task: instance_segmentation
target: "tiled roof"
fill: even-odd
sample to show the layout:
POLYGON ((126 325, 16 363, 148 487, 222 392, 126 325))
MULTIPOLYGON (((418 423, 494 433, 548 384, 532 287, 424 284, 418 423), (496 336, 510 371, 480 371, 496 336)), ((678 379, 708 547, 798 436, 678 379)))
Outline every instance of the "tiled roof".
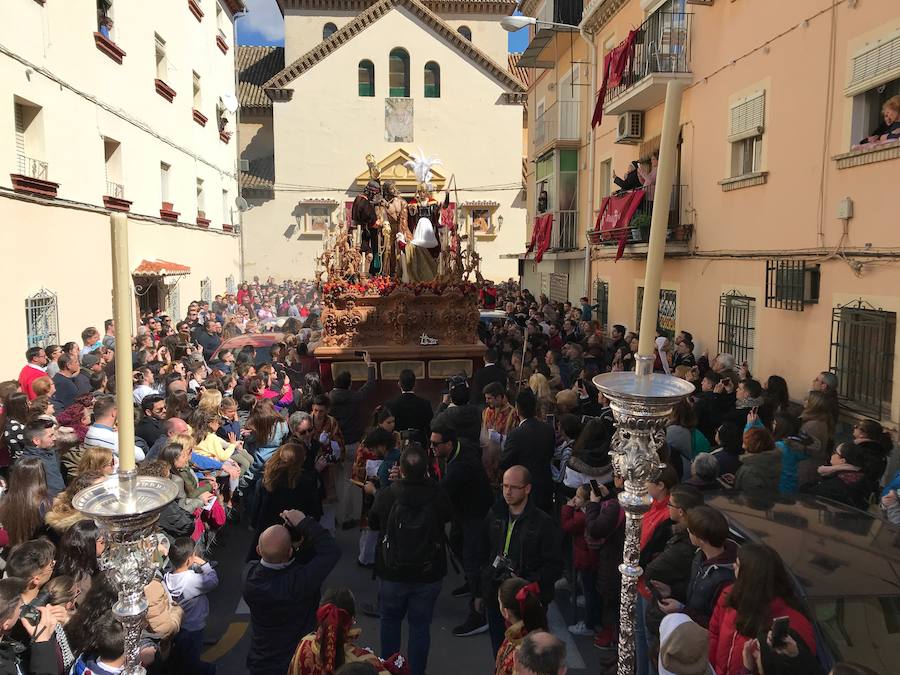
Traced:
POLYGON ((531 77, 531 69, 519 67, 518 62, 523 53, 519 52, 508 54, 508 70, 519 80, 526 85, 526 89, 530 85, 531 77))
MULTIPOLYGON (((512 14, 518 4, 518 0, 424 0, 424 4, 435 11, 445 13, 500 13, 506 15, 512 14)), ((276 0, 283 16, 285 9, 337 9, 345 11, 361 11, 372 4, 374 0, 276 0)))
POLYGON ((144 258, 132 274, 138 276, 152 276, 183 275, 190 274, 191 267, 158 259, 154 261, 149 261, 144 258))
POLYGON ((263 85, 263 89, 282 89, 299 76, 316 65, 341 46, 358 35, 371 25, 396 7, 402 6, 411 12, 414 16, 432 29, 459 52, 481 66, 504 85, 511 93, 525 93, 525 86, 521 81, 510 73, 507 67, 502 66, 463 37, 419 0, 379 0, 325 40, 273 77, 263 85))
POLYGON ((274 183, 274 157, 265 157, 252 160, 249 163, 249 169, 240 173, 240 185, 242 189, 257 190, 272 190, 274 183))
POLYGON ((264 83, 284 68, 284 48, 267 46, 238 46, 237 56, 238 80, 238 95, 241 106, 245 108, 271 108, 272 102, 265 93, 262 87, 264 83))

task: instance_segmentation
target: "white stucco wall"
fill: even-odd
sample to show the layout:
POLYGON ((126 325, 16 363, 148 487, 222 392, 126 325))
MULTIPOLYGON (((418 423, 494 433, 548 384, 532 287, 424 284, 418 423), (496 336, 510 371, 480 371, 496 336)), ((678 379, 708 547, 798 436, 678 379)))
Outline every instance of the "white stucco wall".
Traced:
MULTIPOLYGON (((447 177, 454 173, 460 188, 521 183, 522 108, 501 103, 504 86, 403 8, 393 10, 287 86, 295 91, 291 102, 274 103, 276 197, 244 214, 246 274, 288 276, 311 275, 322 246, 319 240, 299 239, 295 230, 285 237, 300 199, 330 198, 342 204, 353 198, 352 181, 365 170, 365 154, 372 153, 379 161, 399 148, 416 153, 418 148, 444 161, 439 171, 447 177), (410 92, 414 102, 414 141, 398 143, 384 141, 385 96, 388 90, 388 54, 396 46, 403 46, 410 54, 410 92), (375 62, 376 97, 362 98, 357 95, 357 65, 364 57, 375 62), (441 98, 423 98, 423 64, 433 60, 441 66, 441 98)), ((524 234, 525 206, 519 202, 519 190, 500 191, 460 191, 458 202, 489 200, 500 202, 493 218, 502 215, 505 222, 494 241, 478 240, 478 250, 483 257, 482 270, 487 278, 503 279, 516 274, 516 260, 500 260, 499 254, 520 249, 524 234)))

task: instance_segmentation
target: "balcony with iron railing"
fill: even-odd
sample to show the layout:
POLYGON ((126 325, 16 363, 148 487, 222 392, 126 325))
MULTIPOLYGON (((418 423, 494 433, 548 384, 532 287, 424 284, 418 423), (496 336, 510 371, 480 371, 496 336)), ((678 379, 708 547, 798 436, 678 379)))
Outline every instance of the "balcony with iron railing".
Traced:
POLYGON ((18 153, 16 160, 16 173, 10 174, 13 190, 17 192, 52 198, 56 198, 59 184, 48 180, 49 168, 47 162, 18 153))
POLYGON ((633 56, 618 85, 607 90, 604 109, 607 114, 621 114, 627 111, 645 111, 664 101, 667 83, 674 79, 692 80, 690 60, 691 56, 691 34, 692 14, 659 11, 651 15, 637 30, 633 56))
POLYGON ((29 157, 19 154, 17 158, 18 173, 27 177, 42 180, 48 180, 48 162, 29 157))
POLYGON ((557 101, 536 117, 532 137, 533 152, 535 156, 542 154, 542 151, 552 146, 564 147, 568 146, 577 147, 579 143, 581 134, 580 123, 580 101, 557 101))
POLYGON ((118 199, 124 199, 124 187, 122 184, 107 180, 106 195, 118 199))
MULTIPOLYGON (((646 199, 646 195, 626 225, 601 231, 593 230, 589 231, 587 236, 591 245, 600 247, 600 256, 605 257, 614 255, 623 235, 627 246, 633 253, 645 252, 649 238, 654 201, 646 199)), ((686 252, 689 248, 694 229, 689 210, 685 208, 687 191, 687 186, 677 184, 673 189, 666 226, 666 249, 667 253, 686 252)))
POLYGON ((538 22, 534 27, 529 44, 517 63, 521 67, 546 69, 556 67, 556 57, 549 55, 542 59, 542 53, 559 32, 575 32, 581 20, 583 11, 583 0, 547 0, 533 13, 538 22))
POLYGON ((573 210, 553 211, 553 226, 551 232, 550 251, 567 251, 576 250, 580 248, 577 235, 577 212, 573 210))

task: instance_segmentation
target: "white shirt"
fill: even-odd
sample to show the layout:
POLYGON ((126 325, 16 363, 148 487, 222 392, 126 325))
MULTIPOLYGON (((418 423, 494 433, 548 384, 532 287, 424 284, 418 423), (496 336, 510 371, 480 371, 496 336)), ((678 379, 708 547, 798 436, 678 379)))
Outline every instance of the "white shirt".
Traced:
POLYGON ((135 403, 139 405, 142 403, 143 398, 151 394, 156 394, 157 392, 154 388, 146 384, 142 384, 135 388, 133 394, 133 398, 135 403))
MULTIPOLYGON (((95 424, 90 426, 85 437, 85 445, 90 446, 107 448, 112 451, 114 455, 118 457, 119 452, 118 445, 118 435, 116 431, 104 425, 99 425, 95 424)), ((145 459, 145 455, 141 448, 135 446, 134 450, 135 454, 135 461, 140 462, 145 459)))

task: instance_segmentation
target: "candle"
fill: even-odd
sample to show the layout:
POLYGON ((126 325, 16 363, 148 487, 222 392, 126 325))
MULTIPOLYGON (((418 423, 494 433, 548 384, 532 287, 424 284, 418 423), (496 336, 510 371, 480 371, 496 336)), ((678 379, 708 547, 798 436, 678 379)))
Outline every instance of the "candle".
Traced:
POLYGON ((124 474, 135 471, 135 436, 133 410, 133 394, 131 342, 133 329, 131 308, 133 300, 128 253, 128 222, 125 213, 114 213, 110 215, 111 229, 113 284, 113 312, 117 340, 115 353, 116 373, 116 397, 118 412, 118 428, 119 472, 124 474))
POLYGON ((684 83, 680 80, 670 80, 667 85, 666 99, 657 172, 646 267, 638 354, 643 355, 654 355, 662 268, 665 252, 665 237, 672 194, 676 160, 676 148, 679 131, 679 121, 684 83))

